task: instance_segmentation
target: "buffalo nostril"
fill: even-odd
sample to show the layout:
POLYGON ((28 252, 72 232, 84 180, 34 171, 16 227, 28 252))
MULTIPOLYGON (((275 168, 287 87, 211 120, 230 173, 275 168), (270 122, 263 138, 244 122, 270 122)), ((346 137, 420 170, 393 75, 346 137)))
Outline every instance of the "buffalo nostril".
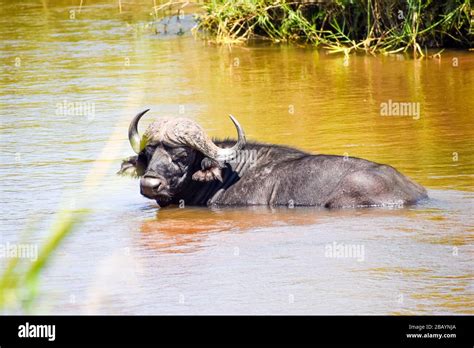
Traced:
POLYGON ((150 193, 157 192, 163 185, 163 181, 158 178, 154 177, 142 177, 140 181, 140 185, 143 193, 150 193))
POLYGON ((149 186, 153 189, 157 189, 162 185, 161 181, 157 180, 153 180, 150 184, 149 186))

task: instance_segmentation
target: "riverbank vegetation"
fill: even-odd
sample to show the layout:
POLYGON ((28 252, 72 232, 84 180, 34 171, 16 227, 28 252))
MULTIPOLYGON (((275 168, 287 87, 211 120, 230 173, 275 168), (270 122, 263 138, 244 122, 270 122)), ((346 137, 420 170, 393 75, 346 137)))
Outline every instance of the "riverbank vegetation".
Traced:
POLYGON ((466 48, 473 47, 473 18, 470 0, 452 0, 444 1, 422 0, 341 0, 312 2, 272 0, 214 0, 204 4, 204 12, 197 14, 198 24, 195 32, 204 33, 208 41, 219 44, 243 44, 255 39, 271 40, 273 42, 288 42, 326 48, 332 52, 342 52, 346 54, 357 51, 390 53, 409 52, 416 57, 425 55, 426 49, 451 47, 466 48))

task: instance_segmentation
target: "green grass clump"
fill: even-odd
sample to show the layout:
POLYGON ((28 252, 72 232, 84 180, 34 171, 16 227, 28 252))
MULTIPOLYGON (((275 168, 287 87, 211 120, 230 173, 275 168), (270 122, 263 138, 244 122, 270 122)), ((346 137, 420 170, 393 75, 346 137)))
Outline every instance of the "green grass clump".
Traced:
POLYGON ((276 0, 212 0, 204 5, 205 12, 198 14, 197 32, 204 32, 210 42, 221 44, 241 44, 256 38, 266 39, 276 42, 287 42, 307 44, 324 47, 334 52, 349 53, 353 51, 380 52, 393 53, 412 50, 415 56, 424 56, 424 48, 457 47, 472 47, 473 41, 470 0, 451 0, 445 1, 421 0, 342 0, 311 2, 276 0))

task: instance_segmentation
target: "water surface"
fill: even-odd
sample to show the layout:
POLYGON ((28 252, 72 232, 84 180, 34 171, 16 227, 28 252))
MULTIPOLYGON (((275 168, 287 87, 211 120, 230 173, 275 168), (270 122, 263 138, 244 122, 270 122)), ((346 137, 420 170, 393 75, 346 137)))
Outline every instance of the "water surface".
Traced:
POLYGON ((447 50, 440 59, 415 61, 402 56, 351 56, 350 60, 310 48, 264 45, 231 48, 211 46, 188 35, 174 35, 174 30, 187 22, 173 24, 169 33, 143 27, 150 18, 147 3, 121 9, 109 2, 89 2, 78 12, 74 2, 25 1, 20 4, 4 1, 0 2, 1 72, 1 152, 0 156, 1 202, 1 243, 18 243, 22 231, 34 220, 38 231, 27 239, 34 244, 46 236, 58 210, 88 207, 92 212, 65 242, 42 279, 42 293, 34 313, 211 314, 473 314, 474 101, 474 54, 447 50), (152 108, 141 129, 156 116, 185 116, 198 121, 213 137, 234 137, 234 129, 226 114, 233 113, 244 127, 249 139, 298 147, 309 152, 354 156, 392 165, 429 189, 430 200, 417 206, 404 208, 330 210, 310 208, 169 208, 158 210, 155 203, 140 196, 137 180, 115 176, 122 158, 133 155, 127 141, 127 129, 131 116, 145 108, 152 108), (419 103, 420 115, 381 116, 381 104, 390 102, 419 103), (356 257, 329 257, 328 249, 343 245, 359 248, 356 257), (60 107, 72 101, 86 108, 69 114, 60 107))

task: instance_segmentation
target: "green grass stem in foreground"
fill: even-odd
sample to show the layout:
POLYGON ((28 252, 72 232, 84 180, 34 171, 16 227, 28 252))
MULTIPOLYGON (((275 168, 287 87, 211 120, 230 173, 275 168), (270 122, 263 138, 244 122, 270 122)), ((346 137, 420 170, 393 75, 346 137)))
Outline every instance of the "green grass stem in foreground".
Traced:
POLYGON ((43 245, 34 261, 21 259, 17 257, 11 257, 0 277, 0 310, 4 310, 8 309, 29 311, 33 302, 36 298, 38 293, 38 282, 40 274, 42 273, 56 250, 64 239, 83 219, 87 211, 83 210, 75 211, 64 211, 60 213, 51 231, 46 238, 43 245))

